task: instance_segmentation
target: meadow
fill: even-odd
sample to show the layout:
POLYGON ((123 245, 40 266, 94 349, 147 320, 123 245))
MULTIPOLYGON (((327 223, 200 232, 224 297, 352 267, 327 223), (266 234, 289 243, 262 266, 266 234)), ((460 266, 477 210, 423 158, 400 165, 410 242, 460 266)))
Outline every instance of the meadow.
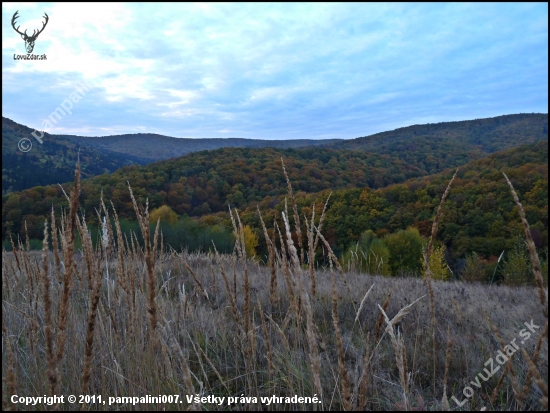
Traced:
POLYGON ((2 390, 4 410, 410 410, 542 410, 548 408, 548 316, 547 291, 522 205, 509 184, 521 215, 537 287, 515 287, 433 280, 429 264, 442 206, 435 212, 431 238, 425 253, 425 272, 422 278, 383 277, 344 269, 322 235, 324 214, 299 217, 288 176, 288 208, 274 224, 261 222, 269 253, 265 263, 247 255, 244 230, 237 210, 231 212, 236 245, 233 254, 201 253, 178 252, 165 245, 157 225, 150 226, 148 207, 139 204, 129 190, 141 233, 123 237, 116 211, 103 198, 97 208, 98 222, 102 222, 100 242, 94 243, 84 219, 79 214, 80 171, 77 167, 73 189, 67 196, 68 207, 59 219, 53 210, 45 224, 43 252, 31 251, 28 240, 15 241, 11 252, 3 251, 2 270, 2 390), (14 402, 19 397, 65 395, 63 403, 48 404, 44 398, 32 406, 14 402), (310 259, 320 247, 330 256, 324 268, 310 259), (78 232, 83 248, 75 252, 74 243, 78 232), (135 403, 123 397, 146 397, 135 403), (67 395, 78 396, 75 403, 68 402, 67 395))

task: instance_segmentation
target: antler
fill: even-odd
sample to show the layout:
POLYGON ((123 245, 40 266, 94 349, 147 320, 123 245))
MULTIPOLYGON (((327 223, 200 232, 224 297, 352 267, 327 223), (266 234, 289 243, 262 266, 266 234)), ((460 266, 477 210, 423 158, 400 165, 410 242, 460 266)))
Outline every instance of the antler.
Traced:
POLYGON ((34 31, 37 31, 35 30, 34 29, 32 38, 35 38, 43 31, 47 24, 49 20, 49 18, 47 14, 45 12, 45 16, 42 16, 46 19, 43 25, 42 29, 39 30, 38 33, 34 34, 34 31))
POLYGON ((25 30, 25 33, 22 33, 18 30, 20 26, 19 25, 16 29, 15 24, 15 20, 20 16, 17 16, 18 12, 17 10, 16 12, 12 18, 12 26, 16 32, 23 36, 27 36, 25 30))
POLYGON ((16 32, 25 37, 26 39, 33 40, 43 31, 47 24, 49 20, 49 17, 46 12, 44 17, 47 20, 43 23, 43 27, 37 33, 35 29, 32 36, 28 36, 27 34, 27 30, 23 33, 18 30, 20 26, 19 25, 16 29, 15 25, 15 21, 19 16, 17 15, 19 11, 16 11, 12 18, 12 26, 16 32))

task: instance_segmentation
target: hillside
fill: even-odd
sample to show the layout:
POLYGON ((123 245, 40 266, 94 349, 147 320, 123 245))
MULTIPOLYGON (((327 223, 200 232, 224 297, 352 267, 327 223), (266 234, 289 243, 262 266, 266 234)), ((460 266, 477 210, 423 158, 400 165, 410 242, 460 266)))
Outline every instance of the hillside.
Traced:
MULTIPOLYGON (((126 167, 112 174, 89 179, 82 183, 81 202, 89 224, 98 224, 95 212, 102 190, 106 200, 111 200, 121 218, 132 222, 135 217, 126 182, 130 182, 137 199, 142 202, 148 199, 151 210, 166 204, 180 216, 179 224, 163 227, 163 232, 172 246, 177 249, 186 247, 203 248, 214 237, 228 244, 230 240, 227 230, 231 225, 227 211, 228 203, 239 208, 242 220, 261 235, 256 206, 260 207, 266 222, 273 222, 283 209, 286 186, 280 163, 280 156, 284 157, 288 173, 292 182, 301 216, 311 214, 311 206, 315 203, 318 217, 329 192, 334 191, 330 199, 323 233, 339 255, 357 241, 363 232, 370 229, 379 237, 413 226, 424 236, 429 235, 435 210, 454 170, 449 169, 438 174, 405 180, 420 173, 401 161, 386 156, 352 151, 325 151, 320 148, 283 150, 265 149, 226 149, 209 152, 199 152, 177 159, 157 163, 142 167, 134 166, 126 167), (373 177, 384 177, 387 181, 373 181, 373 177), (391 178, 400 183, 391 185, 391 178)), ((547 140, 494 154, 461 167, 445 205, 437 237, 447 246, 451 259, 463 258, 474 251, 485 257, 498 256, 502 250, 510 248, 523 231, 516 208, 500 171, 505 171, 514 184, 524 205, 537 247, 548 247, 548 149, 547 140)), ((30 238, 40 238, 45 215, 50 213, 52 204, 58 210, 67 203, 59 186, 33 188, 3 198, 3 239, 10 232, 24 237, 23 222, 27 222, 30 238)), ((262 235, 258 251, 264 251, 265 247, 262 235)), ((137 230, 136 224, 126 228, 137 230)))
MULTIPOLYGON (((258 148, 271 147, 279 149, 318 146, 325 148, 359 150, 387 155, 400 159, 420 171, 421 176, 440 172, 446 168, 462 165, 474 159, 479 159, 496 151, 542 140, 548 137, 548 114, 520 114, 459 122, 448 122, 436 124, 417 125, 346 141, 334 140, 259 140, 231 138, 227 139, 183 139, 153 134, 136 134, 96 137, 84 137, 68 135, 44 135, 44 144, 40 144, 29 134, 34 130, 5 118, 2 122, 3 148, 2 194, 33 187, 72 181, 77 155, 80 150, 82 173, 84 178, 112 172, 125 165, 138 164, 143 165, 156 161, 174 158, 193 152, 218 149, 222 147, 237 147, 258 148), (26 153, 19 151, 17 145, 22 138, 29 138, 33 145, 32 149, 26 153)), ((397 181, 390 179, 390 184, 397 181)))
POLYGON ((63 137, 55 136, 45 133, 42 139, 44 143, 40 144, 31 134, 34 130, 3 117, 2 122, 2 194, 25 189, 33 186, 54 184, 72 181, 77 158, 80 156, 83 179, 106 173, 112 172, 123 166, 133 164, 146 164, 146 160, 134 156, 117 153, 76 143, 63 137), (32 145, 31 151, 23 152, 18 149, 18 142, 22 139, 29 139, 32 145))
MULTIPOLYGON (((443 208, 443 216, 439 226, 438 237, 447 247, 453 259, 462 258, 473 251, 485 257, 498 256, 505 249, 511 249, 516 239, 523 235, 521 222, 508 187, 502 175, 504 171, 513 183, 524 206, 537 248, 548 247, 548 140, 500 152, 460 167, 448 198, 443 208)), ((324 227, 325 236, 338 252, 342 253, 357 241, 364 231, 372 230, 380 237, 411 226, 416 227, 423 236, 429 236, 435 212, 448 183, 455 170, 449 169, 441 173, 409 180, 405 182, 376 190, 366 187, 334 191, 330 199, 324 227)), ((303 194, 298 204, 322 206, 328 195, 328 191, 315 194, 303 194)), ((265 200, 259 204, 262 211, 276 209, 278 214, 284 209, 283 197, 265 200)), ((261 227, 255 206, 250 206, 243 214, 243 221, 257 228, 261 227)))
POLYGON ((69 135, 53 135, 45 133, 42 139, 45 143, 41 144, 31 135, 34 130, 4 117, 2 121, 2 195, 36 186, 41 186, 72 181, 78 152, 80 156, 83 179, 115 171, 121 167, 134 164, 144 165, 156 161, 178 157, 192 152, 217 149, 223 147, 240 147, 261 148, 265 147, 284 148, 305 147, 333 143, 338 140, 260 140, 231 138, 227 139, 183 139, 153 134, 133 134, 98 137, 85 137, 69 135), (30 140, 32 147, 30 151, 24 152, 18 149, 18 142, 25 138, 30 140))
POLYGON ((516 114, 482 119, 411 126, 345 141, 336 145, 340 149, 352 149, 391 155, 396 157, 416 166, 428 174, 436 173, 445 169, 462 165, 473 159, 479 159, 495 152, 548 139, 548 114, 516 114))
MULTIPOLYGON (((142 199, 148 198, 151 209, 167 204, 178 214, 198 216, 227 210, 228 204, 241 208, 270 196, 277 196, 286 192, 286 183, 281 172, 281 156, 285 159, 287 170, 297 191, 315 192, 327 189, 338 189, 368 186, 379 188, 414 177, 422 176, 420 171, 400 160, 385 155, 369 154, 359 151, 340 151, 323 148, 291 149, 272 149, 225 148, 217 150, 197 152, 178 158, 147 165, 125 167, 111 174, 102 175, 82 182, 81 204, 93 222, 102 190, 106 199, 111 199, 120 217, 135 217, 128 191, 127 182, 131 185, 136 196, 142 199)), ((25 219, 29 227, 35 228, 34 221, 39 227, 44 224, 42 218, 51 211, 51 205, 64 206, 65 198, 59 186, 52 185, 45 187, 36 187, 3 197, 3 237, 6 229, 18 233, 25 219)))

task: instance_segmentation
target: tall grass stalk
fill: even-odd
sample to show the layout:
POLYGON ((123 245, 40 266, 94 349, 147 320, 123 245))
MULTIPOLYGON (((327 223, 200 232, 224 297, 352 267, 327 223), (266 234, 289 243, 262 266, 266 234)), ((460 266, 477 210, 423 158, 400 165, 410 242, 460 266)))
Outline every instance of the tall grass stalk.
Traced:
POLYGON ((267 246, 269 256, 268 261, 271 272, 270 287, 270 301, 273 306, 276 303, 278 298, 277 291, 277 272, 275 263, 275 259, 276 253, 275 248, 274 241, 269 237, 267 229, 258 206, 257 207, 257 211, 259 216, 267 246))
POLYGON ((336 291, 335 278, 332 266, 332 259, 329 265, 330 266, 332 293, 332 317, 336 342, 338 351, 338 363, 341 387, 343 396, 344 410, 351 410, 351 402, 350 383, 345 363, 345 357, 342 339, 339 326, 338 305, 338 297, 336 291))
POLYGON ((427 284, 430 299, 431 317, 432 323, 431 327, 432 337, 432 348, 433 370, 433 378, 434 382, 433 386, 435 395, 436 389, 435 385, 436 377, 436 364, 437 360, 436 355, 436 342, 435 337, 436 325, 435 304, 435 300, 432 283, 432 274, 430 268, 430 258, 433 251, 433 246, 436 236, 439 223, 443 213, 443 205, 450 191, 451 185, 455 178, 459 170, 457 169, 446 188, 440 202, 432 227, 430 238, 424 256, 425 279, 427 284))
POLYGON ((525 241, 527 245, 533 267, 533 272, 542 309, 543 314, 547 320, 548 318, 548 301, 547 294, 544 288, 544 283, 541 272, 541 267, 535 244, 532 237, 529 225, 526 218, 524 209, 512 184, 504 172, 502 173, 506 181, 510 188, 514 201, 518 208, 518 210, 524 229, 525 241))
POLYGON ((65 270, 63 280, 63 291, 61 301, 59 305, 57 329, 57 339, 56 346, 58 363, 63 358, 67 336, 66 328, 68 319, 70 302, 69 300, 71 291, 73 284, 73 277, 76 271, 76 264, 74 258, 74 246, 78 205, 80 192, 80 163, 77 163, 74 182, 73 190, 70 197, 70 207, 69 214, 66 220, 66 225, 64 239, 63 252, 65 264, 65 270))
POLYGON ((282 215, 285 226, 287 238, 287 245, 292 265, 292 269, 296 279, 300 295, 304 307, 306 318, 306 335, 308 344, 310 364, 313 380, 314 388, 320 399, 323 400, 323 391, 320 380, 321 362, 319 354, 311 304, 309 296, 303 282, 303 276, 301 267, 297 252, 292 239, 288 217, 283 211, 282 215))
MULTIPOLYGON (((144 242, 145 250, 146 277, 148 304, 147 312, 150 325, 150 338, 152 343, 156 346, 157 342, 157 336, 156 332, 157 324, 157 305, 155 300, 156 296, 156 288, 155 267, 156 251, 151 245, 148 205, 148 198, 145 207, 138 208, 138 206, 129 183, 128 187, 134 208, 142 234, 144 242)), ((157 222, 154 239, 154 247, 156 247, 160 218, 157 222)))
POLYGON ((300 263, 303 264, 304 262, 304 252, 300 221, 297 206, 292 189, 291 183, 287 174, 282 156, 281 158, 281 162, 284 175, 287 182, 287 187, 293 210, 296 232, 298 243, 300 250, 300 263))

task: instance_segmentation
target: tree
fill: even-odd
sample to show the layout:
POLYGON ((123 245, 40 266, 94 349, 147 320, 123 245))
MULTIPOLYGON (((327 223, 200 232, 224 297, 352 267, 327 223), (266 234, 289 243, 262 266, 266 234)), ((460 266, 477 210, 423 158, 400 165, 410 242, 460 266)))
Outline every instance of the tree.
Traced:
POLYGON ((383 242, 389 251, 390 255, 389 264, 392 275, 397 275, 405 273, 411 273, 417 275, 422 269, 421 258, 424 241, 416 228, 409 227, 407 230, 401 230, 396 233, 388 235, 383 238, 383 242))
POLYGON ((468 254, 465 260, 465 264, 462 273, 462 277, 464 281, 471 282, 483 282, 488 281, 489 277, 489 265, 487 261, 481 257, 475 252, 471 252, 473 253, 468 254))
POLYGON ((245 245, 245 249, 247 257, 254 257, 256 253, 256 248, 259 242, 259 238, 257 234, 253 231, 249 225, 245 225, 243 228, 244 239, 245 245))
MULTIPOLYGON (((445 259, 445 245, 436 245, 433 249, 432 253, 429 260, 430 268, 431 275, 433 279, 440 280, 449 280, 452 275, 450 270, 445 259)), ((421 257, 421 262, 424 275, 426 274, 426 269, 424 266, 424 257, 421 257)))
POLYGON ((161 222, 166 222, 175 225, 178 220, 178 216, 170 207, 166 205, 162 205, 162 206, 153 210, 150 214, 149 218, 151 223, 155 224, 160 217, 161 222))

